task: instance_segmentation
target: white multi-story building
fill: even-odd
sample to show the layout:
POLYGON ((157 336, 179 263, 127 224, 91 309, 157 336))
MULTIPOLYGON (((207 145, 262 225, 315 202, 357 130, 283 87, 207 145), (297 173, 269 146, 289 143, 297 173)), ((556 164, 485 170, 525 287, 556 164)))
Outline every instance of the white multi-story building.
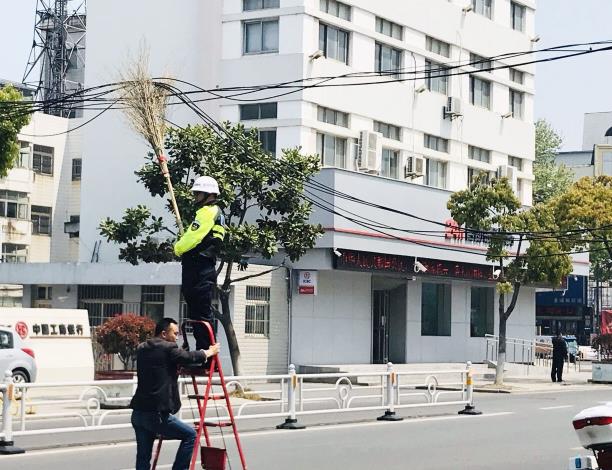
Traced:
MULTIPOLYGON (((342 213, 345 209, 391 227, 379 232, 317 208, 312 218, 327 231, 315 248, 288 269, 235 289, 233 293, 234 319, 249 371, 279 371, 290 361, 300 365, 397 362, 483 360, 484 334, 496 332, 494 269, 485 262, 483 241, 465 239, 463 232, 443 228, 450 216, 445 206, 452 192, 466 187, 471 176, 480 171, 508 176, 523 204, 530 205, 534 151, 533 102, 535 69, 530 65, 488 70, 511 63, 500 54, 531 49, 534 29, 535 0, 413 0, 409 1, 335 0, 185 0, 173 7, 159 0, 89 0, 86 87, 116 80, 114 72, 145 38, 150 48, 152 75, 168 74, 207 89, 289 82, 313 85, 325 77, 346 76, 329 83, 343 86, 268 89, 234 100, 208 100, 201 105, 216 120, 242 121, 247 127, 257 127, 266 148, 280 157, 282 148, 301 146, 305 153, 320 154, 324 168, 316 181, 336 190, 369 202, 407 212, 418 218, 404 217, 334 195, 318 194, 342 213), (308 276, 316 281, 316 295, 303 293, 297 283, 308 276), (256 305, 263 305, 263 325, 256 325, 251 313, 256 305), (115 34, 107 35, 110 14, 115 34), (152 28, 163 17, 163 28, 152 28), (351 74, 366 72, 367 79, 351 74)), ((15 277, 28 284, 55 283, 53 306, 94 305, 92 319, 128 302, 146 303, 155 295, 167 315, 178 315, 180 274, 177 264, 133 267, 117 263, 118 247, 103 243, 97 226, 105 217, 121 218, 124 208, 145 202, 163 214, 162 201, 152 202, 132 173, 144 163, 147 150, 118 114, 105 113, 85 128, 80 223, 80 263, 69 266, 26 266, 15 277)), ((524 288, 509 323, 509 336, 532 338, 535 324, 535 288, 524 288)), ((178 123, 197 122, 187 109, 173 106, 171 120, 178 123)), ((589 264, 577 260, 576 272, 586 272, 589 264)))

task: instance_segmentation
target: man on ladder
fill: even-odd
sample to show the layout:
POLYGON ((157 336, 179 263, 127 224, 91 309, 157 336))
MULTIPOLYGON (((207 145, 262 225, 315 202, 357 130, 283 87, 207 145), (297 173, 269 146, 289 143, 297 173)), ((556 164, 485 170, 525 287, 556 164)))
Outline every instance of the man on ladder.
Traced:
MULTIPOLYGON (((191 320, 205 321, 214 326, 214 317, 212 309, 212 297, 217 278, 216 267, 216 259, 222 245, 225 234, 224 217, 216 202, 220 192, 218 183, 213 177, 203 176, 196 179, 192 188, 197 206, 195 219, 184 234, 175 244, 174 251, 177 256, 181 257, 182 265, 182 292, 188 307, 188 315, 191 320)), ((192 327, 196 341, 196 350, 206 350, 210 345, 209 337, 201 323, 195 322, 192 327)), ((183 330, 183 348, 188 349, 187 338, 183 330)))
POLYGON ((197 434, 194 429, 173 416, 181 407, 178 385, 178 366, 196 364, 203 366, 208 360, 219 353, 219 344, 214 344, 207 349, 188 352, 179 348, 176 342, 179 329, 175 320, 171 318, 164 318, 157 323, 154 337, 139 346, 137 352, 137 367, 138 383, 136 392, 130 404, 133 410, 131 420, 136 436, 137 447, 136 470, 149 470, 154 440, 159 436, 165 439, 181 440, 172 470, 184 470, 189 469, 197 434))

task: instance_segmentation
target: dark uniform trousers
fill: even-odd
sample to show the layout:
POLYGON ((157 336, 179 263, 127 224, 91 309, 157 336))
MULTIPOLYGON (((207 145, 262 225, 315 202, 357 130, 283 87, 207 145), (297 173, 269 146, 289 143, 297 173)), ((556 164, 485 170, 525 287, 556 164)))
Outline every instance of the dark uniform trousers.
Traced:
MULTIPOLYGON (((182 292, 188 307, 188 316, 191 320, 208 321, 214 328, 214 314, 212 308, 212 304, 213 290, 216 285, 217 276, 215 259, 201 255, 194 256, 185 256, 182 263, 182 292)), ((194 336, 196 340, 196 349, 202 349, 207 350, 210 346, 210 339, 208 331, 202 324, 194 324, 193 327, 194 336)))

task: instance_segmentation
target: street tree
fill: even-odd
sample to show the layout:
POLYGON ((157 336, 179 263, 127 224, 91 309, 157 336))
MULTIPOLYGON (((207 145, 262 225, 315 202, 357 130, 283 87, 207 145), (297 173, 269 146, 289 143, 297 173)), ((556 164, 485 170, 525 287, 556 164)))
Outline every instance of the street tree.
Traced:
MULTIPOLYGON (((319 157, 300 154, 300 149, 284 149, 282 158, 278 158, 262 149, 256 129, 246 130, 241 124, 233 125, 225 123, 221 132, 203 125, 190 126, 184 129, 172 129, 168 132, 165 144, 168 156, 167 164, 179 209, 186 223, 194 219, 196 207, 190 189, 195 178, 202 175, 212 176, 219 182, 221 193, 218 203, 224 213, 227 227, 227 235, 219 260, 218 272, 220 276, 217 288, 222 310, 215 313, 224 328, 235 374, 241 374, 240 350, 231 318, 229 297, 232 284, 282 268, 284 262, 259 274, 234 276, 236 269, 245 270, 253 257, 271 260, 281 251, 286 260, 296 261, 309 249, 314 247, 316 240, 323 232, 321 226, 308 223, 313 207, 303 197, 304 185, 320 168, 319 157)), ((176 261, 172 248, 176 236, 171 235, 162 217, 156 217, 148 207, 141 205, 126 210, 122 219, 117 222, 108 218, 100 224, 100 232, 107 240, 121 244, 119 258, 131 263, 176 261)), ((153 196, 165 199, 168 212, 173 211, 164 177, 160 173, 155 157, 152 153, 143 167, 136 172, 138 179, 153 196)))
POLYGON ((503 385, 504 365, 506 358, 506 341, 507 321, 514 310, 522 287, 527 285, 540 284, 559 286, 564 278, 572 271, 572 264, 562 240, 549 236, 531 234, 546 232, 555 232, 557 228, 553 211, 546 205, 540 204, 528 209, 523 209, 507 179, 503 178, 488 182, 485 175, 481 173, 472 183, 468 189, 453 194, 448 203, 448 207, 454 220, 467 229, 486 233, 487 247, 486 259, 493 263, 499 274, 497 281, 499 329, 498 354, 495 384, 503 385))
POLYGON ((595 279, 601 281, 612 281, 612 210, 612 176, 599 176, 597 177, 586 177, 581 179, 573 185, 556 200, 554 204, 555 216, 561 228, 567 235, 574 248, 590 251, 591 272, 595 279))
POLYGON ((31 105, 23 101, 23 95, 11 85, 8 85, 0 88, 0 177, 5 177, 14 165, 19 155, 19 145, 17 137, 22 128, 30 122, 31 105))
POLYGON ((556 164, 555 158, 561 147, 562 143, 562 139, 546 120, 540 119, 535 123, 535 160, 533 166, 533 171, 535 179, 533 187, 533 199, 534 203, 544 203, 562 194, 571 186, 573 179, 573 172, 569 168, 562 164, 556 164))

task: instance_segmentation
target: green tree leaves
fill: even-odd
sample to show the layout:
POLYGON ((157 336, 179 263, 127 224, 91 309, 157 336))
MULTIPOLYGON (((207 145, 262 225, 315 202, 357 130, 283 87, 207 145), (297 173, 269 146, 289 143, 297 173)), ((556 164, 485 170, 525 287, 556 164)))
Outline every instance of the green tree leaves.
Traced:
POLYGON ((22 104, 16 107, 15 103, 23 100, 22 94, 10 85, 0 88, 0 177, 5 177, 13 166, 19 155, 19 144, 17 140, 17 136, 21 129, 30 122, 30 112, 29 107, 22 104))

